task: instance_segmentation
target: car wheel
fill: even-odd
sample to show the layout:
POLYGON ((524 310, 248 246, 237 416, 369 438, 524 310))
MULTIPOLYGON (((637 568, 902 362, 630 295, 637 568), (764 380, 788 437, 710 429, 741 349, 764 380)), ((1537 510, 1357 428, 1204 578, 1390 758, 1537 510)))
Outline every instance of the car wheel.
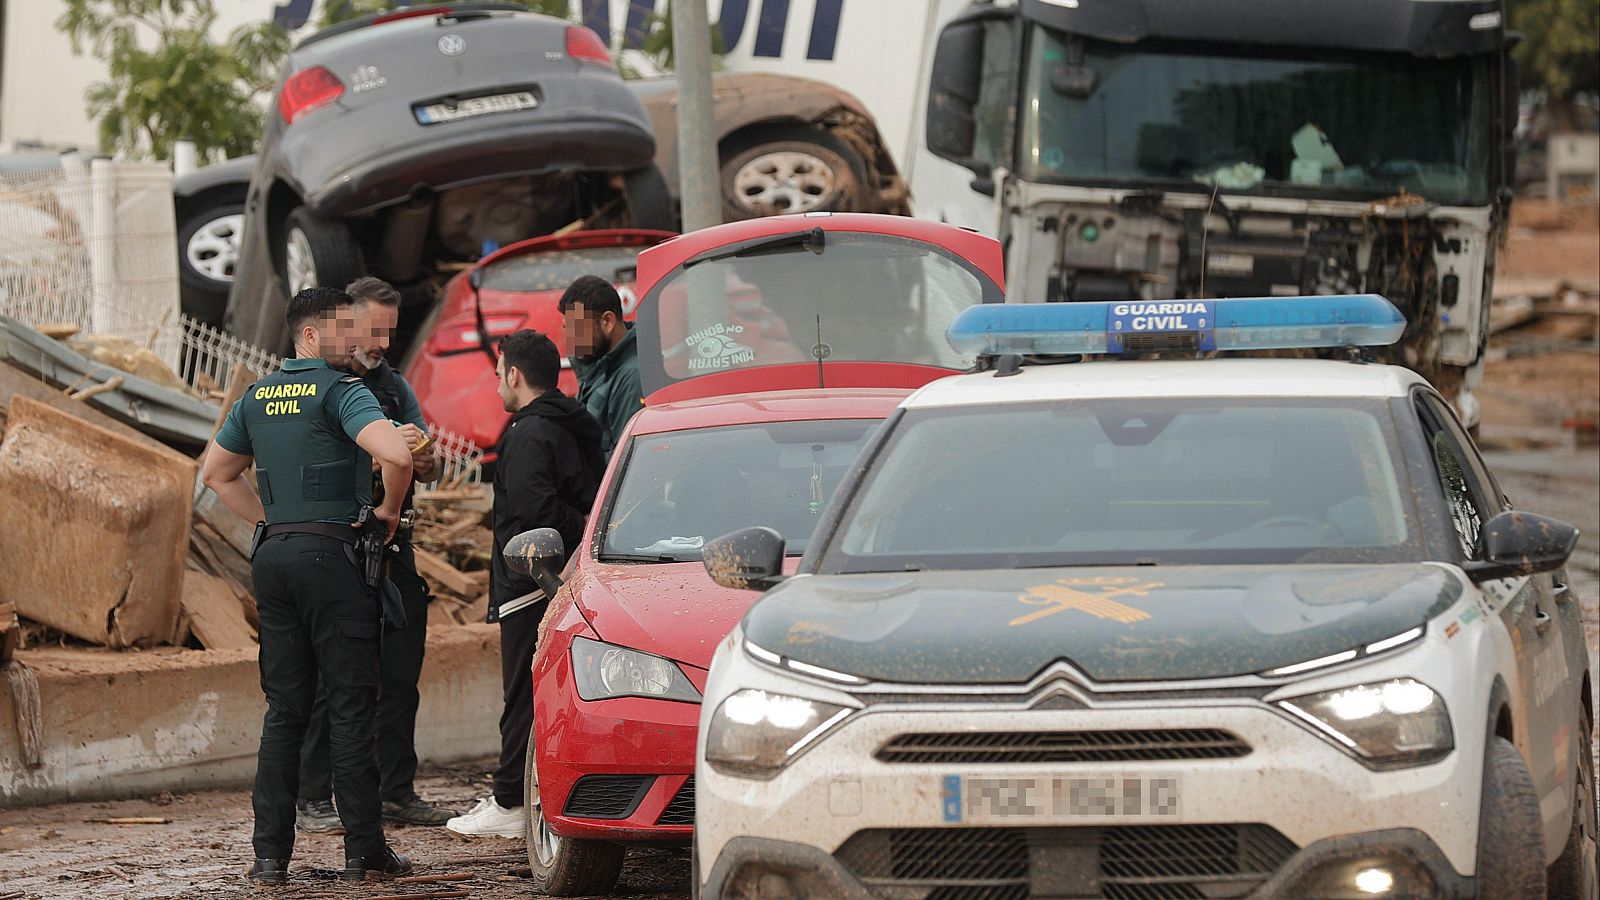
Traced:
POLYGON ((1545 867, 1543 863, 1542 821, 1536 790, 1529 770, 1514 745, 1502 738, 1492 737, 1487 748, 1480 811, 1480 831, 1477 850, 1478 896, 1508 900, 1542 900, 1545 896, 1545 867))
POLYGON ((857 152, 830 133, 810 126, 795 125, 760 129, 742 137, 736 136, 722 149, 720 171, 726 221, 736 221, 768 215, 825 211, 852 211, 864 206, 865 168, 857 152))
POLYGON ((320 216, 302 206, 293 211, 287 219, 284 242, 284 279, 290 298, 305 288, 319 286, 343 287, 364 273, 362 255, 347 224, 320 216))
POLYGON ((1575 804, 1572 828, 1566 846, 1549 872, 1549 897, 1564 900, 1600 900, 1600 847, 1597 805, 1592 737, 1593 726, 1586 709, 1579 720, 1584 732, 1579 742, 1579 759, 1576 769, 1575 804))
POLYGON ((624 189, 628 210, 628 222, 631 227, 672 231, 678 230, 672 197, 665 178, 654 164, 625 173, 624 189))
POLYGON ((525 767, 524 793, 525 837, 529 866, 537 889, 550 896, 608 896, 619 879, 626 852, 624 847, 610 842, 562 838, 550 831, 543 815, 537 777, 534 731, 530 730, 525 767))
POLYGON ((209 324, 220 324, 233 278, 243 227, 244 206, 241 202, 232 201, 205 207, 185 218, 178 226, 178 240, 181 308, 184 313, 209 324))
POLYGON ((703 893, 701 884, 700 865, 699 860, 698 841, 697 836, 692 838, 691 849, 691 881, 690 894, 691 900, 701 900, 703 893))

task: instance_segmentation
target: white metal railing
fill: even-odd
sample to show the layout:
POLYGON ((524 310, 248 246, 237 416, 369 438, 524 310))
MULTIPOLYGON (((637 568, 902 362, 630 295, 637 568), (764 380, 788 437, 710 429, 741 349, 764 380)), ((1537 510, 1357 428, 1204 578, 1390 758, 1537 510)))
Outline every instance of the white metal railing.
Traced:
POLYGON ((434 482, 426 487, 437 490, 445 490, 476 486, 482 484, 482 463, 483 451, 468 438, 446 430, 435 428, 431 431, 435 443, 440 464, 439 473, 434 482))
POLYGON ((242 365, 258 378, 279 369, 282 359, 248 342, 185 315, 181 317, 182 340, 178 360, 178 374, 185 382, 198 390, 226 392, 230 388, 229 380, 236 365, 242 365))

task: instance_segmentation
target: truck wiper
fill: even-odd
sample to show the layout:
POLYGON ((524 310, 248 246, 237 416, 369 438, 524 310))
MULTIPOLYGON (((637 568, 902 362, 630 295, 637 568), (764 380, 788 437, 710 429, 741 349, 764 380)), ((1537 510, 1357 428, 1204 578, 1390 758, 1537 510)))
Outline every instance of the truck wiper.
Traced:
POLYGON ((807 230, 776 235, 756 240, 737 246, 705 251, 690 258, 682 264, 685 269, 704 262, 733 258, 742 258, 770 253, 787 252, 800 247, 820 256, 824 252, 826 241, 826 232, 818 226, 807 230))

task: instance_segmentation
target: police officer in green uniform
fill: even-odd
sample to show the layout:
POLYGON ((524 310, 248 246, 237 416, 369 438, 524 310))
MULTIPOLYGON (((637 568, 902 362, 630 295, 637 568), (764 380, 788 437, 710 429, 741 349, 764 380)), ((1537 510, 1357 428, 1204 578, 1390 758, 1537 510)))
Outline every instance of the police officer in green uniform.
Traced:
POLYGON ((336 368, 347 364, 365 330, 353 298, 341 290, 318 287, 301 291, 289 302, 287 320, 297 357, 254 385, 230 411, 203 459, 203 481, 232 512, 261 525, 252 557, 252 573, 260 624, 259 666, 267 702, 254 789, 254 862, 247 877, 266 884, 286 882, 292 853, 300 751, 320 679, 326 691, 330 730, 330 752, 338 810, 345 826, 346 879, 410 872, 411 862, 388 847, 382 829, 374 733, 379 684, 380 605, 376 593, 368 588, 356 552, 359 513, 372 502, 372 459, 380 465, 386 501, 373 512, 392 540, 412 475, 412 460, 404 440, 361 380, 336 368), (243 478, 253 459, 259 493, 243 478))

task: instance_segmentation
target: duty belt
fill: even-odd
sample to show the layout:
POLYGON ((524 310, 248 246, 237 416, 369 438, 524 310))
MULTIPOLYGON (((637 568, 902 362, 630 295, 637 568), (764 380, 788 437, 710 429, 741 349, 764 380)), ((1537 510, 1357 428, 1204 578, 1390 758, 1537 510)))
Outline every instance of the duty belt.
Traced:
POLYGON ((283 534, 309 534, 332 538, 354 545, 360 537, 360 531, 348 524, 321 522, 286 522, 265 525, 260 531, 256 541, 258 543, 270 537, 283 534))

